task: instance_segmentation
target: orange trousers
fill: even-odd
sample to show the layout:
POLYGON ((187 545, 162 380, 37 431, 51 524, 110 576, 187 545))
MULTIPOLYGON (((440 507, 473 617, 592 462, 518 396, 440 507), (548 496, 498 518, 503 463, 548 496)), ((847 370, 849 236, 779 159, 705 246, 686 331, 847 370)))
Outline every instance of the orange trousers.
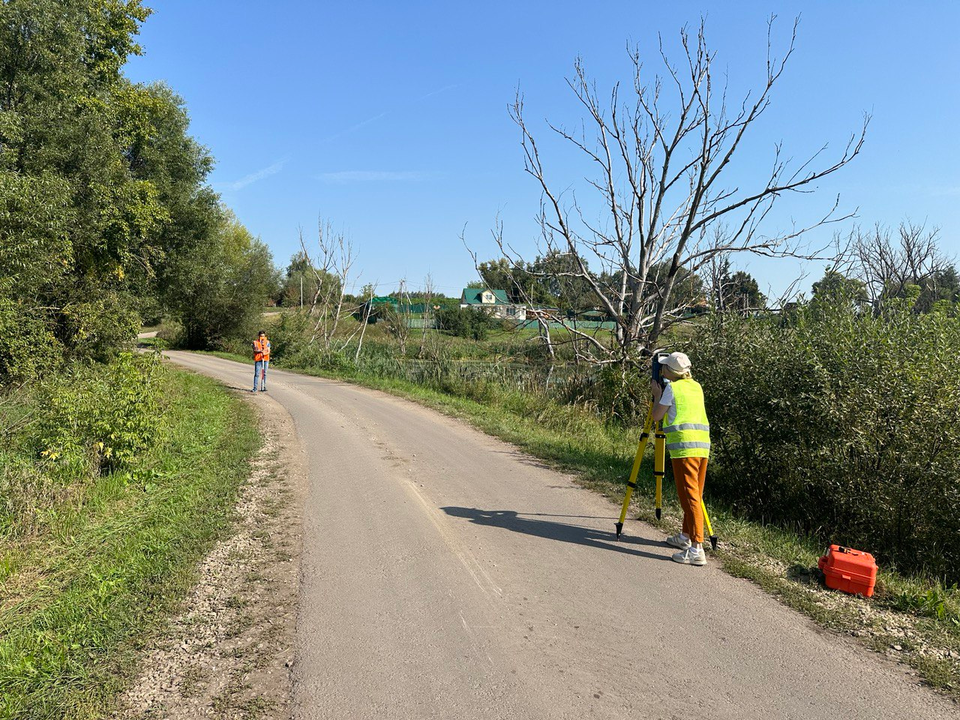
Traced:
POLYGON ((678 498, 683 512, 683 532, 694 543, 702 543, 704 539, 704 524, 702 508, 702 494, 705 482, 708 458, 698 457, 671 458, 671 460, 678 498))

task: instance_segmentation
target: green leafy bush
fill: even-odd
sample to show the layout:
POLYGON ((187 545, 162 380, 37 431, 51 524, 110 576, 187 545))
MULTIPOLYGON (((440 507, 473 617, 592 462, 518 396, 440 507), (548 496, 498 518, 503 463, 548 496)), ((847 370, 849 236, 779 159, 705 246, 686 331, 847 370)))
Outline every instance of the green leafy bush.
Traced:
POLYGON ((907 572, 925 571, 953 582, 960 579, 960 359, 960 322, 943 308, 923 316, 912 311, 915 298, 905 298, 878 318, 847 303, 811 304, 783 317, 766 319, 716 318, 690 348, 697 377, 704 385, 715 445, 709 493, 721 495, 747 516, 799 528, 829 541, 861 547, 907 572))
POLYGON ((110 365, 74 366, 67 375, 40 389, 40 414, 30 436, 36 452, 55 470, 72 480, 90 473, 97 474, 123 469, 142 451, 154 442, 160 429, 160 403, 162 367, 158 356, 132 355, 124 352, 110 365))
MULTIPOLYGON (((286 312, 280 315, 280 321, 270 329, 268 334, 271 342, 271 358, 289 358, 306 349, 310 332, 312 328, 311 318, 305 312, 286 312)), ((246 348, 250 347, 248 342, 246 348)))
POLYGON ((457 306, 443 307, 435 313, 437 327, 446 333, 457 337, 470 338, 477 340, 484 340, 491 329, 499 327, 501 323, 483 311, 469 308, 461 308, 457 306))
POLYGON ((58 366, 62 356, 62 349, 42 317, 36 312, 0 295, 0 388, 32 381, 42 376, 45 372, 58 366))

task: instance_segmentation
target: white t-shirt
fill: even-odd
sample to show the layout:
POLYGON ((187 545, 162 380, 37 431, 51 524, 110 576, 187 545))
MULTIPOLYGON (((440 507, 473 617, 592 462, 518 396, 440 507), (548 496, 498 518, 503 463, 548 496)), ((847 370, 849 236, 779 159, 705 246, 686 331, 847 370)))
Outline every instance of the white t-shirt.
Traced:
POLYGON ((674 424, 677 412, 674 393, 670 381, 665 380, 665 385, 660 399, 658 404, 669 408, 665 417, 664 425, 667 426, 674 424))

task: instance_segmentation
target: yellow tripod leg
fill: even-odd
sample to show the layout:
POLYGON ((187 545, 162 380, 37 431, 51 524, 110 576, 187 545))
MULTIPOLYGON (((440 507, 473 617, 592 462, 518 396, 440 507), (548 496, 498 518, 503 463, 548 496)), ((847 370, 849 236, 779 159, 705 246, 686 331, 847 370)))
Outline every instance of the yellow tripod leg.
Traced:
POLYGON ((616 524, 616 537, 619 541, 625 518, 633 492, 636 487, 636 480, 649 436, 652 423, 652 416, 653 406, 651 401, 644 427, 639 440, 637 449, 628 482, 618 522, 616 524))
POLYGON ((704 521, 712 548, 715 552, 718 546, 718 538, 714 534, 711 522, 705 506, 705 504, 701 497, 701 505, 704 521))
POLYGON ((659 422, 655 434, 654 474, 655 480, 655 514, 658 521, 661 517, 662 511, 662 481, 665 474, 665 459, 666 455, 665 442, 666 436, 662 429, 662 422, 659 422))

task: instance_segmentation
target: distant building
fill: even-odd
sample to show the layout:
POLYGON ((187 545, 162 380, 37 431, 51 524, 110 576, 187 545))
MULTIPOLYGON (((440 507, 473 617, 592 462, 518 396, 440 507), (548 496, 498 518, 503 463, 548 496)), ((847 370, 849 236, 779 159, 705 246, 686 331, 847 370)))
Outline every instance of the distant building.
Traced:
POLYGON ((475 288, 466 288, 462 290, 460 308, 469 308, 482 310, 495 318, 522 321, 526 320, 527 310, 524 305, 515 304, 510 302, 505 291, 501 289, 475 288))
POLYGON ((542 307, 531 307, 527 308, 526 317, 530 320, 537 320, 547 322, 553 321, 560 316, 561 312, 559 308, 551 307, 542 307))
POLYGON ((370 324, 374 324, 383 318, 384 311, 399 311, 399 301, 395 298, 387 296, 377 296, 369 299, 362 304, 353 315, 359 320, 366 319, 370 324))

